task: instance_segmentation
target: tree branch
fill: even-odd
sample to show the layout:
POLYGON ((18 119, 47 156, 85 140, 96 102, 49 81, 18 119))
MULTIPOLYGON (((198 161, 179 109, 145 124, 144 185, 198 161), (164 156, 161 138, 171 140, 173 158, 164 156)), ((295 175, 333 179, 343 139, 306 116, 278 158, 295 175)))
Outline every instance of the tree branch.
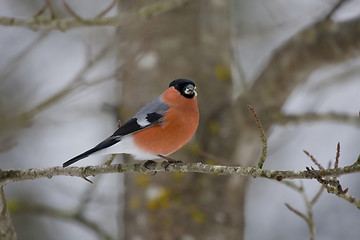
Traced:
MULTIPOLYGON (((359 209, 360 209, 360 200, 357 199, 348 193, 348 189, 347 187, 344 191, 343 188, 338 180, 334 180, 336 176, 334 176, 334 179, 330 180, 326 178, 324 179, 316 173, 313 169, 307 168, 307 171, 311 174, 312 174, 315 179, 326 188, 327 192, 330 193, 337 195, 337 196, 346 200, 350 203, 354 205, 359 209)), ((338 168, 333 168, 336 169, 340 169, 338 168)))
POLYGON ((338 2, 333 6, 329 12, 325 17, 324 20, 330 20, 331 18, 334 14, 334 13, 340 9, 344 3, 348 1, 349 0, 338 0, 338 2))
POLYGON ((298 123, 302 123, 320 121, 333 121, 342 123, 353 124, 359 126, 360 126, 360 123, 359 116, 355 115, 346 114, 331 112, 327 113, 315 113, 293 114, 286 114, 280 113, 271 115, 272 120, 276 122, 277 124, 298 123))
MULTIPOLYGON (((41 17, 23 18, 16 18, 0 16, 0 25, 4 26, 21 27, 25 27, 34 30, 56 30, 65 31, 76 28, 85 27, 91 27, 108 26, 121 27, 126 26, 130 23, 147 19, 169 11, 186 4, 190 0, 173 0, 171 1, 161 1, 150 4, 141 8, 136 12, 132 14, 126 15, 119 15, 111 17, 107 17, 81 18, 81 21, 76 17, 58 19, 58 18, 41 17)), ((72 15, 77 15, 74 11, 72 15)))
POLYGON ((11 219, 9 211, 7 207, 6 201, 3 189, 3 188, 1 185, 0 192, 0 239, 3 240, 15 240, 17 239, 15 230, 13 225, 11 219))
POLYGON ((59 219, 68 220, 74 221, 82 225, 93 232, 98 235, 99 239, 110 240, 115 239, 111 235, 106 232, 106 230, 101 227, 95 222, 88 219, 83 214, 76 211, 74 212, 59 209, 34 203, 20 201, 15 203, 17 207, 11 213, 18 214, 33 214, 46 216, 55 218, 59 219))
POLYGON ((59 166, 50 168, 40 169, 16 170, 12 170, 0 171, 0 187, 12 182, 42 178, 51 178, 55 176, 76 176, 81 178, 109 173, 140 172, 138 173, 170 172, 203 173, 207 174, 222 175, 247 176, 267 178, 280 181, 284 179, 311 179, 315 176, 327 177, 332 176, 338 176, 360 172, 360 165, 356 164, 339 168, 308 171, 293 171, 287 170, 283 171, 271 170, 265 170, 254 167, 226 166, 204 164, 200 163, 186 163, 172 164, 165 170, 164 166, 167 164, 168 161, 158 162, 146 168, 143 163, 133 163, 108 165, 103 165, 80 167, 72 167, 64 168, 59 166))
POLYGON ((265 132, 259 119, 256 112, 255 111, 252 106, 248 104, 248 107, 251 112, 252 113, 259 131, 262 142, 262 151, 261 156, 258 162, 257 167, 261 170, 266 159, 267 153, 267 140, 265 132))

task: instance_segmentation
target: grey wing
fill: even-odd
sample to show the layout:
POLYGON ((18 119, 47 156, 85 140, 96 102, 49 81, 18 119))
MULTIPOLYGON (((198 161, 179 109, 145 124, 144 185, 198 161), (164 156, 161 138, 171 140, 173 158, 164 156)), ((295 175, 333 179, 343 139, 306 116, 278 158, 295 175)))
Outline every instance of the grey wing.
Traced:
POLYGON ((136 115, 117 130, 111 137, 125 136, 125 135, 133 133, 152 126, 162 124, 163 118, 165 111, 169 109, 168 105, 162 101, 161 96, 160 96, 147 104, 136 113, 136 115))
POLYGON ((138 111, 134 117, 137 121, 137 124, 144 128, 154 125, 161 124, 164 114, 169 108, 169 107, 166 103, 162 101, 161 96, 159 96, 159 97, 151 101, 138 111))

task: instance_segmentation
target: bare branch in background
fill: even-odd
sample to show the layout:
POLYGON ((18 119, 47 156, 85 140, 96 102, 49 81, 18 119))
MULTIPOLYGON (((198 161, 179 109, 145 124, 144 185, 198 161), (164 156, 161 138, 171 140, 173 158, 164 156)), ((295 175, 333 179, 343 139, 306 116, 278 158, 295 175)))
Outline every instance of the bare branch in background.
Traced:
POLYGON ((84 21, 83 18, 78 15, 64 0, 63 3, 63 4, 65 8, 73 17, 74 18, 78 21, 80 22, 84 21))
POLYGON ((272 117, 272 121, 276 122, 277 124, 298 123, 314 122, 319 121, 334 121, 347 124, 353 124, 359 126, 360 126, 360 122, 358 116, 354 115, 337 113, 333 112, 335 113, 315 113, 293 114, 281 114, 283 113, 276 114, 272 114, 271 119, 272 117))
POLYGON ((44 6, 41 8, 40 8, 38 12, 33 15, 33 18, 36 18, 42 15, 48 7, 48 2, 45 2, 44 6))
MULTIPOLYGON (((71 18, 62 18, 60 19, 52 17, 48 18, 39 16, 31 18, 22 18, 0 17, 0 25, 4 26, 25 27, 34 30, 55 30, 66 31, 74 28, 85 27, 108 26, 121 27, 128 26, 128 24, 148 19, 150 18, 182 6, 190 0, 179 0, 163 1, 165 0, 149 4, 141 8, 135 13, 125 16, 121 16, 119 15, 111 17, 102 17, 102 15, 107 13, 101 12, 97 17, 91 18, 82 18, 65 3, 65 8, 70 12, 73 17, 71 18)), ((43 11, 39 11, 36 15, 41 15, 43 11)))
POLYGON ((305 214, 293 208, 290 204, 286 203, 285 204, 286 207, 304 220, 307 224, 309 229, 310 235, 310 240, 314 240, 315 238, 315 228, 312 209, 313 206, 317 201, 323 192, 324 188, 322 185, 320 188, 312 199, 310 201, 307 195, 303 186, 298 186, 294 183, 290 181, 284 181, 285 185, 291 188, 301 194, 305 203, 307 213, 305 214))
POLYGON ((113 2, 106 8, 97 15, 96 18, 102 18, 104 16, 112 9, 116 6, 117 0, 113 0, 113 2))
MULTIPOLYGON (((107 53, 112 49, 113 45, 111 43, 102 48, 97 55, 92 59, 88 60, 87 64, 81 69, 70 83, 63 89, 49 98, 45 100, 23 115, 27 116, 31 118, 40 112, 56 103, 68 96, 72 92, 80 87, 88 85, 92 85, 92 83, 88 83, 84 81, 84 77, 86 73, 87 73, 106 56, 107 53)), ((100 83, 109 78, 108 76, 103 79, 101 78, 95 81, 93 84, 100 83)))
POLYGON ((46 0, 46 2, 50 10, 50 15, 51 19, 55 19, 56 17, 55 11, 53 6, 52 5, 51 1, 50 0, 46 0))
POLYGON ((21 62, 23 60, 38 46, 42 43, 42 41, 46 39, 50 32, 48 31, 44 31, 38 35, 33 41, 15 56, 12 58, 10 58, 6 64, 6 66, 2 72, 0 74, 0 84, 4 82, 8 79, 8 77, 18 66, 21 62))
MULTIPOLYGON (((293 212, 297 215, 304 219, 308 226, 310 235, 310 240, 314 240, 315 238, 315 228, 312 209, 314 205, 318 200, 323 192, 325 188, 326 187, 322 185, 311 200, 310 201, 308 197, 302 184, 301 185, 301 186, 296 185, 294 182, 290 181, 283 181, 284 184, 294 190, 301 194, 302 197, 305 203, 307 213, 305 214, 295 209, 288 204, 286 202, 285 204, 288 209, 293 212)), ((324 170, 324 169, 314 157, 306 151, 304 150, 305 154, 317 165, 320 170, 324 170)), ((331 164, 329 163, 328 169, 332 168, 331 167, 331 164)))
MULTIPOLYGON (((115 73, 109 74, 109 75, 90 80, 85 81, 86 74, 94 68, 109 52, 114 47, 113 42, 111 42, 98 52, 93 59, 89 59, 82 69, 80 69, 73 79, 67 86, 35 106, 31 109, 24 112, 13 114, 7 114, 3 112, 2 117, 0 117, 0 135, 5 137, 2 141, 2 147, 0 147, 0 152, 8 149, 17 144, 12 142, 12 138, 6 136, 10 134, 10 135, 18 130, 31 126, 32 120, 35 115, 58 103, 67 97, 76 90, 82 87, 87 87, 96 85, 112 79, 114 78, 115 73)), ((42 33, 32 42, 12 60, 10 61, 8 70, 1 75, 1 81, 6 81, 8 77, 20 62, 44 39, 50 33, 47 31, 42 33)))
MULTIPOLYGON (((293 212, 297 215, 302 218, 307 222, 308 222, 308 217, 298 210, 297 210, 292 207, 287 203, 285 203, 285 205, 289 210, 293 212)), ((313 239, 312 237, 309 239, 313 239)))
POLYGON ((338 0, 338 2, 331 8, 329 12, 324 18, 324 20, 330 20, 331 18, 334 14, 334 13, 340 9, 344 3, 348 1, 349 0, 338 0))
MULTIPOLYGON (((41 215, 58 219, 73 221, 82 225, 89 230, 95 233, 99 238, 99 239, 112 240, 114 239, 109 233, 98 224, 94 221, 90 220, 79 211, 74 211, 55 209, 57 208, 42 205, 34 203, 24 202, 19 202, 11 203, 17 206, 13 209, 12 214, 19 214, 17 215, 26 214, 32 214, 41 215)), ((11 200, 14 201, 16 200, 11 200)))
POLYGON ((5 240, 15 240, 17 239, 16 234, 10 215, 7 205, 4 193, 3 186, 1 186, 0 191, 0 239, 5 240))

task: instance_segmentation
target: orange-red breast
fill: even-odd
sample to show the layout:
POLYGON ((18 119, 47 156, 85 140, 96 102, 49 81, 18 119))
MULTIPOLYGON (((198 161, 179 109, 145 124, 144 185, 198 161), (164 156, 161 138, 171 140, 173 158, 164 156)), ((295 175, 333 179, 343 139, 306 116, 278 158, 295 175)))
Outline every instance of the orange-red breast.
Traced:
POLYGON ((63 164, 63 168, 95 153, 110 154, 126 153, 132 155, 139 160, 149 160, 156 159, 162 156, 166 156, 176 151, 185 145, 192 137, 196 131, 199 120, 199 113, 197 103, 197 96, 195 84, 191 80, 183 79, 178 79, 171 82, 168 89, 163 92, 159 97, 146 104, 135 116, 118 129, 115 133, 91 149, 69 160, 63 164))

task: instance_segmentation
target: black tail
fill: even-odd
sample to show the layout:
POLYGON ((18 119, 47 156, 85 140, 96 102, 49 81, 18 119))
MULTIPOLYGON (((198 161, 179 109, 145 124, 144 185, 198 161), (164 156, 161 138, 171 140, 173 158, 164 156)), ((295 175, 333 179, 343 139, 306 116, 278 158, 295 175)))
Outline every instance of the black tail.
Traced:
POLYGON ((94 149, 96 148, 96 147, 93 148, 73 158, 69 160, 64 163, 63 162, 63 167, 66 167, 82 159, 87 157, 91 154, 99 150, 94 149))
POLYGON ((63 163, 63 167, 66 167, 82 159, 87 157, 92 154, 105 148, 109 147, 113 145, 121 140, 121 137, 118 136, 116 137, 113 136, 106 139, 97 145, 93 148, 63 163))

